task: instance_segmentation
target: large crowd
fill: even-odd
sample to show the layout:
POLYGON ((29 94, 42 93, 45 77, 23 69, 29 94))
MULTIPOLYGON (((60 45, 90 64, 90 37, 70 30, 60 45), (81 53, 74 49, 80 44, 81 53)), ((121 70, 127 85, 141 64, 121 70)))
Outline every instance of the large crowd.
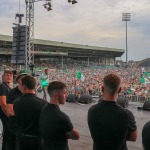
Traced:
MULTIPOLYGON (((1 67, 0 100, 0 116, 3 126, 3 139, 2 150, 14 150, 17 148, 20 150, 41 150, 42 146, 46 150, 50 149, 59 150, 69 150, 68 143, 68 139, 80 140, 80 132, 75 128, 67 115, 61 111, 59 105, 65 104, 69 92, 79 96, 85 94, 95 96, 103 96, 103 100, 95 105, 91 106, 88 112, 88 118, 87 123, 94 143, 93 148, 94 150, 103 149, 108 150, 112 147, 112 150, 121 149, 127 149, 126 141, 136 141, 137 137, 137 125, 133 113, 129 110, 119 106, 116 102, 119 94, 130 98, 131 96, 142 97, 149 100, 150 96, 150 68, 120 68, 113 66, 103 66, 89 65, 91 66, 73 64, 60 66, 60 64, 51 65, 45 64, 35 65, 33 73, 33 68, 28 72, 24 67, 16 68, 7 65, 1 67), (43 100, 36 95, 36 91, 39 92, 39 87, 43 92, 43 100), (48 94, 50 98, 47 97, 48 94)), ((146 124, 142 131, 143 146, 149 147, 144 150, 149 150, 150 146, 146 146, 149 141, 148 132, 150 127, 148 122, 148 129, 146 124)))
MULTIPOLYGON (((71 64, 63 65, 63 69, 61 65, 62 64, 48 64, 44 63, 42 64, 35 64, 34 70, 35 74, 34 74, 37 81, 37 88, 41 87, 40 86, 40 77, 42 73, 43 73, 45 68, 49 68, 49 82, 56 81, 56 80, 64 82, 67 86, 67 90, 69 94, 75 94, 75 93, 79 96, 83 94, 89 94, 95 96, 99 96, 102 94, 101 87, 103 80, 103 79, 106 74, 113 73, 118 74, 121 79, 122 86, 122 90, 121 95, 131 98, 134 96, 139 97, 144 97, 145 99, 149 99, 150 97, 150 68, 120 68, 112 66, 103 66, 90 65, 90 66, 75 64, 71 64), (148 83, 142 83, 140 77, 142 76, 147 79, 148 83), (83 79, 79 79, 78 80, 77 75, 79 71, 83 75, 83 79), (146 71, 149 74, 145 74, 146 71)), ((12 67, 5 66, 5 68, 9 68, 11 70, 15 69, 12 67)))

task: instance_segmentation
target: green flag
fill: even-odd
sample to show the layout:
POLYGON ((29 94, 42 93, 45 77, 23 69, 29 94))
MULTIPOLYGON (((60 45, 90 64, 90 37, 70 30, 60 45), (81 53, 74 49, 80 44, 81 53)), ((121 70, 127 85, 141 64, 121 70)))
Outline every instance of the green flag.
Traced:
POLYGON ((140 82, 144 84, 145 82, 145 80, 143 76, 141 74, 140 78, 140 82))
POLYGON ((82 80, 83 82, 85 79, 85 78, 82 73, 83 72, 78 72, 77 74, 77 78, 82 80))
POLYGON ((150 83, 148 80, 149 79, 147 79, 142 76, 140 76, 140 81, 143 85, 144 84, 150 83))
POLYGON ((150 77, 150 72, 145 72, 143 73, 147 76, 145 77, 150 77))
POLYGON ((77 78, 80 79, 81 79, 82 73, 81 72, 77 72, 77 78))

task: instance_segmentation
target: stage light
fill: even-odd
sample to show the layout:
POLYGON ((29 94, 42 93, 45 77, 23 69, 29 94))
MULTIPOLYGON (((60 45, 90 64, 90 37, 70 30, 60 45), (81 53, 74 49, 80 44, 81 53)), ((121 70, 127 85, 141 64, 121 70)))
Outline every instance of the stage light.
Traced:
POLYGON ((52 6, 50 2, 47 3, 48 6, 47 11, 49 11, 53 9, 51 8, 52 6))
POLYGON ((72 0, 72 4, 76 4, 78 2, 76 0, 72 0))
POLYGON ((43 7, 47 9, 47 11, 48 11, 52 10, 51 6, 52 8, 51 2, 48 2, 42 6, 45 6, 43 7))

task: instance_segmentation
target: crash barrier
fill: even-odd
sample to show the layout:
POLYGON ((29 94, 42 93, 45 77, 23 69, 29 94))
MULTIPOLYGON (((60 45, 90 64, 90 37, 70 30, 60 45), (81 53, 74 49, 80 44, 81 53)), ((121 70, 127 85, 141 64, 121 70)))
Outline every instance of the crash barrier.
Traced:
POLYGON ((128 99, 132 102, 139 102, 144 103, 146 99, 144 96, 140 96, 130 95, 132 96, 128 99))

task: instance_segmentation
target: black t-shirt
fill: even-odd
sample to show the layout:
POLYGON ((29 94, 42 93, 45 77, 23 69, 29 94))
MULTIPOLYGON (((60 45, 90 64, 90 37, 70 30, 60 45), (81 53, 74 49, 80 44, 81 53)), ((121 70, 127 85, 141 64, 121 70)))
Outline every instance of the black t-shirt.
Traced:
MULTIPOLYGON (((6 100, 7 102, 7 98, 8 94, 11 89, 5 82, 2 82, 0 85, 0 96, 6 96, 6 100)), ((2 110, 0 106, 0 118, 5 117, 7 117, 2 110)))
POLYGON ((10 90, 10 91, 7 98, 7 104, 13 104, 15 100, 16 99, 23 95, 22 93, 18 88, 18 86, 14 88, 10 90))
MULTIPOLYGON (((15 100, 23 95, 22 93, 18 88, 18 86, 14 88, 10 90, 10 91, 7 98, 7 104, 13 104, 15 100)), ((14 132, 17 130, 16 119, 15 121, 15 116, 10 116, 9 119, 8 123, 9 121, 8 125, 9 123, 9 126, 10 130, 14 132)))
POLYGON ((66 136, 66 132, 70 132, 73 128, 73 126, 69 118, 66 114, 62 112, 58 106, 53 104, 48 104, 48 105, 44 107, 41 113, 40 118, 40 127, 42 136, 44 140, 44 150, 68 150, 68 141, 66 136))
POLYGON ((131 111, 128 110, 123 108, 114 102, 112 101, 102 101, 102 102, 91 107, 88 112, 88 123, 92 138, 94 142, 93 147, 94 150, 127 150, 126 142, 126 138, 127 138, 129 132, 132 132, 136 130, 136 124, 135 119, 131 111))
POLYGON ((150 150, 150 121, 146 123, 143 128, 142 133, 142 141, 144 148, 144 150, 150 150))
POLYGON ((40 113, 42 109, 47 103, 47 102, 42 99, 41 99, 33 94, 25 94, 19 98, 15 100, 14 105, 14 109, 16 120, 17 125, 18 127, 17 136, 22 137, 39 137, 40 135, 39 123, 39 119, 40 113))

